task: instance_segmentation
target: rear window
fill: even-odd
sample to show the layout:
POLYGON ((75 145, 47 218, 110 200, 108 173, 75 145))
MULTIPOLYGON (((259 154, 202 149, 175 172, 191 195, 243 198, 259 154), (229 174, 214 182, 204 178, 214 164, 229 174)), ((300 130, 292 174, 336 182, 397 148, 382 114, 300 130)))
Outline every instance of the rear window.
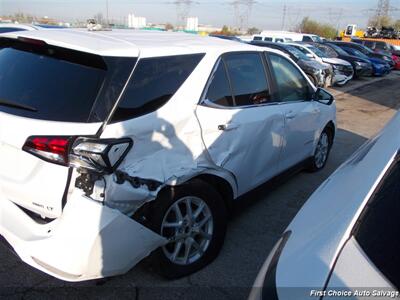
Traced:
POLYGON ((99 57, 88 54, 79 55, 76 51, 67 52, 61 48, 28 47, 17 45, 0 48, 0 111, 20 116, 44 120, 75 122, 87 122, 94 103, 106 73, 106 66, 99 57))
POLYGON ((138 64, 123 96, 112 118, 112 122, 116 122, 125 120, 140 116, 154 111, 166 103, 176 92, 193 71, 205 54, 195 54, 193 55, 186 55, 140 59, 138 64))
POLYGON ((400 161, 398 161, 392 166, 371 198, 359 221, 358 226, 355 231, 355 238, 369 258, 375 265, 398 290, 400 286, 400 225, 400 161))

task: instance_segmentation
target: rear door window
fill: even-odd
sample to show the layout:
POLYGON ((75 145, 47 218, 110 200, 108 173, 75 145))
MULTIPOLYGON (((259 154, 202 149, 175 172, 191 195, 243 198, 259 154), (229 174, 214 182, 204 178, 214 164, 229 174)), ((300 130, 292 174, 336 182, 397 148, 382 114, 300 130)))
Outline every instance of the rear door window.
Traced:
POLYGON ((211 82, 207 90, 206 97, 207 100, 219 105, 226 106, 233 106, 233 99, 231 90, 225 67, 222 59, 219 63, 217 68, 211 80, 211 82))
POLYGON ((226 55, 224 59, 232 88, 234 100, 236 106, 244 106, 267 103, 271 100, 270 90, 268 84, 262 58, 259 53, 235 53, 226 55))
POLYGON ((106 73, 106 67, 101 57, 56 47, 52 48, 29 46, 16 44, 12 46, 8 44, 0 49, 0 111, 16 115, 35 119, 72 122, 87 122, 106 73))
POLYGON ((400 200, 400 160, 398 160, 390 169, 371 198, 361 217, 360 217, 358 226, 355 231, 355 237, 363 250, 375 265, 398 290, 400 287, 400 200))
POLYGON ((302 41, 305 42, 313 42, 313 39, 309 36, 303 36, 303 37, 302 41))
POLYGON ((171 56, 152 58, 146 58, 139 60, 138 64, 123 96, 119 103, 117 108, 112 118, 112 122, 117 122, 133 118, 155 111, 166 103, 176 92, 196 67, 204 55, 202 54, 171 56))
POLYGON ((272 65, 273 72, 274 72, 280 96, 280 100, 283 102, 298 101, 305 101, 311 99, 311 94, 312 90, 307 81, 303 75, 290 61, 283 57, 277 54, 269 53, 268 55, 271 61, 272 65))

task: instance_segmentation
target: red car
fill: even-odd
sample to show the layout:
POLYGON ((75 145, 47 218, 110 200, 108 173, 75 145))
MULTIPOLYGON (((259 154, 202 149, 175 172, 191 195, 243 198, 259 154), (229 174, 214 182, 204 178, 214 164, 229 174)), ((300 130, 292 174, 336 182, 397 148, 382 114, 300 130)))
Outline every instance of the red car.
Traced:
POLYGON ((396 55, 392 54, 392 58, 395 63, 394 68, 396 70, 400 70, 400 57, 396 55))

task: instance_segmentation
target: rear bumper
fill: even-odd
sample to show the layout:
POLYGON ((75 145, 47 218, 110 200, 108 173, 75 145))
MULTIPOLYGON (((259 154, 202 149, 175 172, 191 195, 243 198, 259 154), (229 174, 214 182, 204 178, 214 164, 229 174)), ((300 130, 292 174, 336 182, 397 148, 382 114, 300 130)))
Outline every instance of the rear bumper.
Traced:
POLYGON ((57 278, 68 281, 80 281, 122 274, 126 272, 152 251, 166 242, 164 238, 131 219, 118 211, 107 207, 79 195, 73 195, 69 200, 61 217, 47 224, 38 224, 14 204, 0 196, 0 233, 23 261, 36 268, 57 278))

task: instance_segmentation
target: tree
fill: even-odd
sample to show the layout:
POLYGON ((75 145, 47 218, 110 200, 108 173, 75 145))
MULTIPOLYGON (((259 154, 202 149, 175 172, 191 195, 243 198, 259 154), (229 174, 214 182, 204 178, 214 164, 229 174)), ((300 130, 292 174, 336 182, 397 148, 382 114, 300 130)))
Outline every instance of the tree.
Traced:
POLYGON ((398 20, 396 20, 393 24, 394 29, 400 31, 400 19, 398 20))
POLYGON ((258 28, 254 27, 252 27, 247 30, 247 34, 250 35, 259 34, 261 32, 258 28))
POLYGON ((170 31, 174 30, 174 26, 170 23, 166 23, 165 26, 165 30, 169 31, 172 30, 170 31))
POLYGON ((392 19, 388 16, 381 16, 379 17, 374 17, 370 18, 368 22, 368 26, 374 27, 381 28, 382 26, 387 27, 391 26, 393 24, 392 19))
POLYGON ((312 20, 308 17, 305 17, 301 22, 296 28, 296 31, 303 33, 311 34, 315 34, 329 39, 334 39, 337 35, 337 30, 332 26, 328 24, 322 23, 312 20))

